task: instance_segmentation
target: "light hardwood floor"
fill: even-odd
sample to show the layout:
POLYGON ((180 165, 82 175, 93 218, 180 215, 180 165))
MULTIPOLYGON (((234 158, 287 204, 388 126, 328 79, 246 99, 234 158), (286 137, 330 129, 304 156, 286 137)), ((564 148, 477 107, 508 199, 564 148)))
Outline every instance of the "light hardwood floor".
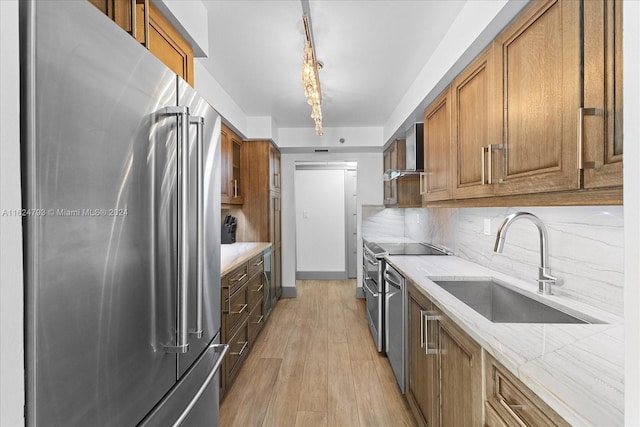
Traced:
POLYGON ((297 281, 298 295, 296 299, 281 299, 274 308, 266 325, 220 408, 220 423, 221 427, 242 426, 285 427, 302 426, 306 427, 397 426, 417 426, 408 406, 399 390, 387 359, 377 353, 368 329, 364 300, 355 299, 355 280, 338 281, 297 281))

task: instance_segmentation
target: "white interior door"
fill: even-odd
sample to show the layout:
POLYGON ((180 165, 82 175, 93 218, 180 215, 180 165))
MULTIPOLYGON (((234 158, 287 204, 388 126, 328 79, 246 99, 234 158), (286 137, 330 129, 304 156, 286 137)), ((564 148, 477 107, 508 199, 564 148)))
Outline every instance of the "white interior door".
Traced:
POLYGON ((319 169, 303 168, 296 168, 295 177, 297 279, 345 279, 347 274, 346 215, 345 184, 345 168, 331 169, 327 167, 319 169))

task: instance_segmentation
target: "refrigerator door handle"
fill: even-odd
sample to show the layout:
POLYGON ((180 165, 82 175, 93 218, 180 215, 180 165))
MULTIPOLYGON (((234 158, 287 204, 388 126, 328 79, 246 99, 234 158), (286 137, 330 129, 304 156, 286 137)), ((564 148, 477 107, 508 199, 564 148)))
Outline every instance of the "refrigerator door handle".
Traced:
POLYGON ((187 353, 189 349, 188 338, 188 286, 188 225, 187 221, 188 215, 188 204, 189 134, 189 108, 185 106, 167 107, 161 111, 166 115, 175 115, 178 119, 177 164, 178 194, 178 263, 177 324, 176 345, 165 346, 165 352, 170 353, 187 353))
POLYGON ((214 349, 215 352, 219 353, 218 358, 207 377, 178 419, 171 426, 176 427, 180 426, 197 402, 211 381, 212 381, 219 369, 223 360, 229 349, 228 344, 213 344, 209 347, 214 349))
POLYGON ((204 186, 203 181, 204 167, 204 117, 196 116, 191 116, 189 120, 189 124, 195 124, 197 131, 197 166, 196 175, 197 179, 196 236, 196 327, 190 331, 190 334, 195 335, 197 339, 203 338, 203 305, 204 243, 204 186))

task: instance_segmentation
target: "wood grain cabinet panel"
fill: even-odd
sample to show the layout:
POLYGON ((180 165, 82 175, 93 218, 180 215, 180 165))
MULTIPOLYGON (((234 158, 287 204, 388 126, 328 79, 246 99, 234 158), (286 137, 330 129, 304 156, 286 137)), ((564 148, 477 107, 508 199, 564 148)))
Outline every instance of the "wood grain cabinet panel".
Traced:
POLYGON ((276 299, 280 297, 282 291, 281 268, 281 162, 279 149, 269 140, 251 140, 244 142, 241 148, 241 160, 244 201, 242 212, 244 221, 242 229, 238 234, 239 241, 255 241, 268 242, 272 243, 271 268, 271 296, 274 304, 276 299))
POLYGON ((171 70, 180 76, 192 86, 194 85, 194 54, 191 46, 151 1, 148 2, 149 10, 145 11, 145 2, 133 0, 88 0, 110 18, 118 25, 130 34, 134 35, 132 28, 132 7, 135 7, 135 38, 142 44, 171 70), (145 40, 145 12, 149 13, 148 18, 149 25, 148 30, 149 40, 145 40))
POLYGON ((493 68, 493 44, 478 56, 454 81, 452 85, 452 105, 453 195, 455 199, 493 196, 494 188, 492 184, 495 180, 495 176, 489 174, 493 170, 488 164, 500 161, 494 157, 495 151, 493 147, 499 144, 501 136, 500 127, 500 111, 496 107, 493 95, 495 91, 496 80, 493 68))
POLYGON ((583 157, 581 167, 583 171, 583 188, 596 188, 622 186, 623 176, 622 172, 623 158, 622 114, 623 110, 622 83, 622 14, 623 2, 618 0, 590 0, 584 2, 584 61, 584 79, 583 106, 586 112, 583 124, 583 157))
POLYGON ((424 313, 433 311, 432 303, 418 293, 409 292, 408 334, 408 379, 407 398, 416 419, 422 426, 438 426, 439 415, 438 394, 437 386, 438 370, 436 357, 426 354, 424 336, 424 313))
POLYGON ((424 153, 425 157, 424 161, 426 176, 426 191, 423 197, 423 203, 433 201, 448 200, 452 198, 451 179, 451 121, 450 86, 424 111, 424 142, 425 148, 424 153))
POLYGON ((566 427, 570 425, 519 380, 491 356, 486 353, 485 358, 486 403, 487 415, 485 422, 487 426, 520 426, 524 425, 531 426, 559 426, 566 427))
POLYGON ((474 426, 482 424, 482 348, 451 321, 411 283, 409 287, 409 335, 409 389, 407 395, 411 407, 417 420, 423 425, 432 426, 474 426))
POLYGON ((578 189, 580 184, 577 166, 577 113, 581 98, 580 17, 580 1, 549 0, 532 2, 497 38, 494 51, 502 80, 497 101, 503 112, 503 162, 496 194, 525 194, 564 190, 578 189))
POLYGON ((241 159, 241 148, 243 143, 242 139, 229 128, 223 124, 221 127, 221 204, 230 207, 235 207, 244 204, 241 159))
POLYGON ((444 315, 440 314, 437 321, 438 331, 438 349, 440 380, 439 389, 440 393, 440 426, 476 426, 482 424, 482 364, 481 347, 470 338, 444 315))
MULTIPOLYGON (((384 181, 383 185, 384 197, 384 203, 386 207, 397 207, 401 208, 416 207, 421 207, 422 203, 422 197, 420 193, 419 175, 407 175, 391 181, 384 181)), ((387 149, 383 154, 383 163, 384 171, 391 169, 397 169, 402 170, 406 169, 406 139, 396 139, 387 149)))
POLYGON ((260 253, 242 264, 221 278, 221 343, 230 344, 229 354, 223 362, 220 378, 220 400, 224 397, 234 381, 264 324, 266 317, 264 311, 264 254, 260 253))

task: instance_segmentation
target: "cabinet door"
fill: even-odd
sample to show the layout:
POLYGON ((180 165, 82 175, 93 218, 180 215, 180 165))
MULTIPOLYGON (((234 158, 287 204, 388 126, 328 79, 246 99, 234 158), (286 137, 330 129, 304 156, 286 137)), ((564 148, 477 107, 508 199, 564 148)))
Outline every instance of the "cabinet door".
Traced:
POLYGON ((231 203, 231 187, 232 183, 231 172, 231 162, 232 150, 230 132, 227 127, 223 125, 221 128, 221 204, 227 204, 231 203))
POLYGON ((269 151, 270 177, 270 191, 280 191, 281 185, 281 162, 280 153, 277 148, 270 144, 269 151))
MULTIPOLYGON (((383 181, 384 204, 387 206, 392 205, 392 181, 383 181)), ((385 172, 391 169, 391 153, 392 149, 390 148, 386 150, 383 154, 383 171, 385 172)))
POLYGON ((584 81, 583 106, 588 114, 584 115, 582 134, 583 145, 582 150, 583 188, 591 188, 621 186, 623 177, 622 172, 623 143, 622 126, 622 1, 589 0, 584 2, 584 62, 584 81))
MULTIPOLYGON (((408 372, 409 376, 407 396, 416 418, 422 425, 433 426, 439 425, 438 420, 438 395, 436 387, 438 378, 437 359, 435 355, 427 355, 425 347, 425 327, 430 325, 425 325, 424 314, 432 308, 430 303, 420 296, 409 293, 408 334, 408 372)), ((433 328, 428 331, 431 337, 436 330, 433 328)), ((431 346, 433 346, 433 340, 429 340, 431 346)))
POLYGON ((453 179, 453 195, 455 199, 462 198, 483 197, 493 195, 493 187, 494 177, 488 174, 492 169, 488 164, 489 160, 493 163, 494 151, 490 145, 500 140, 501 133, 498 129, 500 125, 499 110, 495 112, 495 103, 492 98, 493 88, 496 82, 493 70, 492 44, 488 49, 479 55, 455 80, 452 85, 452 119, 453 179))
MULTIPOLYGON (((405 155, 405 140, 395 140, 384 154, 385 171, 389 169, 395 170, 400 169, 404 169, 405 165, 404 159, 405 155)), ((392 180, 390 181, 385 181, 384 184, 385 197, 384 204, 388 206, 397 206, 398 202, 398 180, 392 180)))
MULTIPOLYGON (((146 43, 147 48, 170 69, 180 76, 192 86, 194 85, 193 57, 194 58, 192 47, 189 44, 172 25, 161 13, 153 3, 149 1, 148 21, 149 25, 148 30, 149 39, 146 43)), ((145 43, 145 31, 144 2, 136 5, 136 38, 140 43, 145 43)))
POLYGON ((451 121, 450 88, 448 88, 425 110, 424 121, 425 167, 426 179, 426 192, 423 197, 423 203, 431 201, 448 200, 452 197, 451 184, 451 121))
POLYGON ((440 392, 440 426, 471 426, 482 425, 482 370, 481 347, 471 339, 444 316, 441 315, 438 321, 438 349, 440 380, 439 388, 440 392))
POLYGON ((231 189, 231 204, 241 204, 243 203, 241 179, 241 152, 242 140, 232 132, 231 137, 231 161, 230 165, 231 189))
POLYGON ((234 204, 239 205, 243 204, 244 200, 241 193, 241 150, 242 140, 232 131, 226 126, 222 124, 221 131, 221 204, 234 204))
POLYGON ((577 166, 577 114, 580 101, 581 84, 580 80, 580 9, 582 2, 572 1, 547 0, 532 3, 497 37, 495 46, 496 62, 503 80, 499 92, 499 104, 503 110, 503 134, 504 158, 501 182, 496 189, 497 194, 525 194, 560 190, 577 189, 579 185, 579 174, 577 166))

